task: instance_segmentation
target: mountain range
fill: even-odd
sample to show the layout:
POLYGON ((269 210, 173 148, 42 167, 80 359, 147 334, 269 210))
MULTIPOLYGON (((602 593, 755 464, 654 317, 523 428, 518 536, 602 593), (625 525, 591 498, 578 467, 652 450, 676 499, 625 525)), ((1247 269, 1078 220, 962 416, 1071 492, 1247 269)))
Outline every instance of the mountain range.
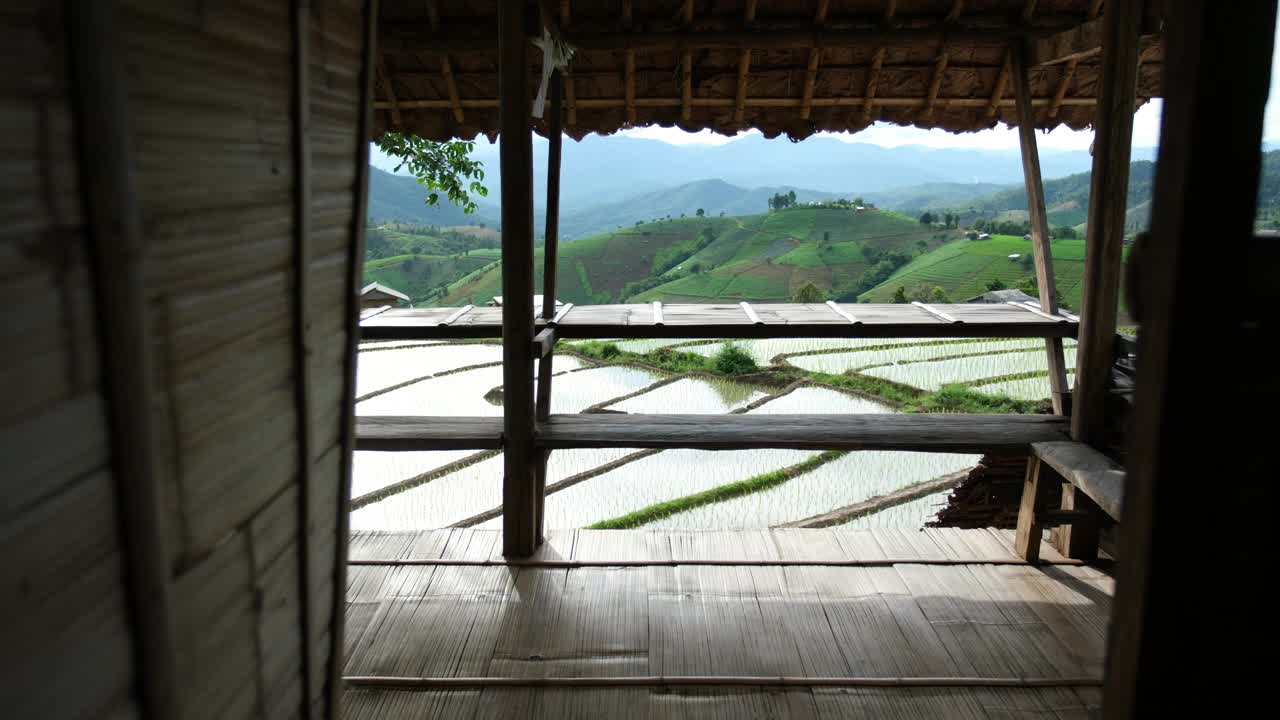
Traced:
MULTIPOLYGON (((795 191, 800 200, 861 196, 883 207, 926 207, 920 196, 922 192, 937 201, 945 194, 953 205, 1022 182, 1021 157, 1017 150, 938 149, 920 146, 885 147, 819 135, 796 144, 752 135, 721 145, 675 145, 655 140, 591 135, 579 142, 565 141, 561 177, 561 229, 566 239, 702 207, 710 213, 758 212, 767 206, 755 202, 777 191, 795 191), (698 178, 711 178, 753 193, 730 198, 728 189, 698 178), (631 213, 641 198, 653 209, 631 213), (692 183, 704 183, 696 194, 688 191, 692 183)), ((483 222, 496 226, 500 213, 499 145, 478 141, 473 156, 484 164, 489 197, 477 199, 478 213, 466 217, 447 204, 430 207, 421 204, 425 193, 413 179, 375 170, 371 179, 370 220, 397 220, 445 226, 483 222)), ((1092 159, 1086 151, 1041 151, 1043 177, 1054 178, 1090 170, 1092 159)), ((534 200, 539 228, 544 207, 547 142, 539 137, 534 142, 534 200)), ((1134 151, 1134 159, 1150 159, 1154 150, 1143 147, 1134 151)))

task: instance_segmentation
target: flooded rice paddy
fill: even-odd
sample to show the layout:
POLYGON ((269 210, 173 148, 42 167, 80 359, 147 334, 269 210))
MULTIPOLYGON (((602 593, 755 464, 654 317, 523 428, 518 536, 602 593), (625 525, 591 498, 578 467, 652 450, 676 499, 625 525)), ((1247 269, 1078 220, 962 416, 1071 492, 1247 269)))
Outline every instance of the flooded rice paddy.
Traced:
MULTIPOLYGON (((547 528, 582 527, 784 469, 818 456, 812 451, 754 449, 733 451, 580 449, 553 451, 548 462, 547 528)), ((931 391, 957 382, 979 392, 1035 401, 1049 396, 1042 339, 949 341, 900 339, 770 339, 735 341, 763 367, 778 361, 806 371, 837 374, 854 371, 931 391)), ((563 344, 554 361, 553 412, 700 413, 892 413, 890 406, 828 387, 804 386, 787 391, 779 384, 756 384, 709 376, 679 377, 651 368, 600 364, 572 356, 572 343, 563 344)), ((408 530, 450 526, 501 527, 503 455, 470 451, 387 453, 356 452, 352 496, 359 506, 350 517, 353 530, 408 530)), ((813 517, 974 465, 975 455, 868 451, 847 454, 765 489, 693 506, 645 522, 642 527, 690 529, 763 528, 813 517)), ((361 345, 357 381, 358 415, 501 416, 502 386, 501 348, 495 344, 467 343, 380 342, 361 345)), ((946 499, 944 491, 853 520, 850 527, 921 527, 946 499)), ((712 356, 726 343, 671 340, 618 341, 622 350, 644 354, 665 347, 712 356)), ((1067 366, 1074 366, 1074 342, 1067 342, 1067 366)))

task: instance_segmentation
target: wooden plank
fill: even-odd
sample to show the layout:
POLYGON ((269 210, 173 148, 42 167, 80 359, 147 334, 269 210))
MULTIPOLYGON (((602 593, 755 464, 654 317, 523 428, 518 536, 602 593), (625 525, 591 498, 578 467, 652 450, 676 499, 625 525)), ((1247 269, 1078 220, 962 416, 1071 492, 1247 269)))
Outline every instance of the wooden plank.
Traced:
POLYGON ((455 311, 438 324, 441 326, 448 326, 459 320, 470 311, 473 309, 473 305, 469 304, 455 311))
POLYGON ((860 322, 855 316, 841 308, 833 301, 828 300, 825 304, 834 312, 846 320, 851 324, 860 324, 860 322))
MULTIPOLYGON (((132 674, 139 708, 145 717, 177 717, 183 704, 183 685, 177 678, 177 641, 172 632, 174 613, 173 567, 161 525, 163 487, 173 482, 159 466, 156 402, 152 381, 158 377, 151 352, 155 343, 148 330, 144 236, 134 180, 123 36, 113 4, 95 3, 81 7, 64 3, 62 8, 49 8, 65 25, 62 45, 45 47, 49 39, 60 37, 55 23, 48 28, 49 37, 38 41, 41 53, 51 53, 51 63, 65 63, 71 87, 79 193, 83 209, 100 347, 110 349, 89 362, 100 362, 115 496, 102 503, 120 531, 131 635, 122 641, 134 648, 132 674)), ((32 576, 19 566, 13 578, 15 592, 6 604, 32 594, 32 576)), ((23 514, 15 505, 6 526, 16 527, 23 514)), ((65 542, 52 566, 68 565, 65 542)), ((73 537, 84 529, 68 526, 62 532, 73 537)), ((62 501, 75 495, 61 487, 62 501)), ((105 649, 91 654, 106 659, 105 649)), ((52 99, 43 102, 50 108, 58 106, 52 99)), ((112 583, 122 583, 119 570, 112 583)), ((111 606, 104 596, 100 607, 111 606)))
POLYGON ((1063 476, 1068 482, 1084 491, 1095 503, 1113 519, 1118 521, 1121 517, 1124 495, 1125 469, 1103 454, 1082 443, 1074 442, 1044 442, 1032 444, 1032 453, 1063 476))
MULTIPOLYGON (((1032 97, 1027 59, 1027 48, 1021 45, 1012 49, 1012 74, 1014 82, 1020 144, 1027 196, 1041 310, 1051 315, 1057 313, 1056 284, 1052 262, 1051 243, 1037 143, 1035 135, 1036 117, 1031 104, 1032 97)), ((1046 337, 1046 350, 1052 402, 1055 414, 1062 415, 1065 411, 1065 395, 1068 390, 1063 345, 1059 337, 1046 337)))
MULTIPOLYGON (((931 452, 1027 452, 1031 442, 1065 440, 1067 420, 1049 416, 934 414, 874 415, 735 415, 723 416, 689 415, 553 415, 539 430, 535 444, 542 448, 642 448, 646 447, 716 449, 764 448, 913 450, 931 452)), ((397 424, 382 417, 383 424, 397 424)), ((398 418, 400 424, 410 420, 398 418)))
POLYGON ((554 326, 561 322, 568 314, 570 310, 574 307, 574 303, 566 303, 558 310, 553 318, 547 322, 549 326, 554 326))
POLYGON ((373 308, 361 311, 360 316, 360 320, 364 320, 370 318, 388 310, 392 309, 393 306, 389 305, 385 305, 377 308, 373 308))
POLYGON ((503 420, 495 417, 360 416, 355 419, 356 431, 356 450, 409 451, 456 449, 502 449, 503 420))
POLYGON ((536 499, 535 456, 532 441, 534 425, 533 366, 529 349, 533 331, 533 230, 532 151, 527 59, 528 43, 524 35, 527 9, 523 3, 502 3, 499 7, 499 58, 501 103, 500 120, 502 142, 500 152, 502 195, 503 382, 504 388, 503 438, 504 442, 503 525, 504 554, 514 557, 528 557, 535 549, 542 533, 536 526, 536 499))
POLYGON ((546 189, 542 318, 551 321, 556 317, 556 279, 558 255, 558 237, 562 144, 562 89, 561 72, 555 69, 550 79, 548 91, 550 99, 546 124, 548 143, 548 159, 546 189))
POLYGON ((963 322, 948 314, 938 310, 932 306, 918 301, 913 301, 911 304, 924 310, 942 320, 951 323, 958 323, 963 322))
POLYGON ((1143 4, 1138 2, 1109 3, 1105 16, 1101 18, 1103 53, 1099 78, 1099 104, 1096 112, 1094 149, 1082 284, 1084 288, 1080 339, 1077 355, 1072 414, 1073 439, 1093 445, 1102 443, 1106 424, 1106 389, 1114 359, 1114 342, 1125 231, 1140 30, 1143 19, 1143 4))

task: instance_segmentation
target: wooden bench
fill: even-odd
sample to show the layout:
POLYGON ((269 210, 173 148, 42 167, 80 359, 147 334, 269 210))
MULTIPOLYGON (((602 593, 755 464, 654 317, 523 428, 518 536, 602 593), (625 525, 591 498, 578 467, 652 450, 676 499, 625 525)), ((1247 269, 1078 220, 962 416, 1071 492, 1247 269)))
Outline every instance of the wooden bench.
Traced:
POLYGON ((1061 526, 1060 549, 1067 557, 1083 560, 1097 559, 1100 527, 1104 514, 1115 521, 1119 520, 1122 507, 1125 476, 1124 469, 1106 456, 1085 444, 1068 441, 1032 442, 1018 518, 1015 546, 1020 556, 1032 563, 1038 562, 1041 536, 1045 527, 1061 526), (1061 506, 1056 511, 1047 507, 1060 486, 1061 506), (1055 473, 1060 482, 1054 483, 1048 476, 1055 473), (1053 473, 1044 473, 1046 465, 1053 473))

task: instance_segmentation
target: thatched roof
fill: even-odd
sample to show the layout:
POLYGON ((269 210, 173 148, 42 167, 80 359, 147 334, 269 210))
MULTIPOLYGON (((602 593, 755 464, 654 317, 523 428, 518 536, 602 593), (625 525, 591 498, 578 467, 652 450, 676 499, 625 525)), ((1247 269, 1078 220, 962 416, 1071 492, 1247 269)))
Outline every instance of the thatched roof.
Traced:
MULTIPOLYGON (((745 0, 618 0, 603 2, 542 1, 542 18, 576 49, 565 82, 565 132, 574 137, 654 124, 730 134, 754 126, 770 137, 785 134, 797 140, 819 131, 857 131, 877 120, 959 132, 987 129, 999 121, 1015 124, 1009 48, 1026 41, 1029 48, 1029 76, 1038 128, 1091 125, 1100 74, 1101 0, 745 0)), ((434 139, 496 134, 498 127, 497 1, 493 0, 384 0, 381 4, 375 134, 394 128, 434 139)), ((1154 1, 1143 31, 1137 105, 1159 94, 1161 3, 1154 1)), ((528 58, 535 89, 541 77, 542 51, 531 44, 528 58)), ((531 40, 543 33, 541 24, 526 28, 531 40)))

